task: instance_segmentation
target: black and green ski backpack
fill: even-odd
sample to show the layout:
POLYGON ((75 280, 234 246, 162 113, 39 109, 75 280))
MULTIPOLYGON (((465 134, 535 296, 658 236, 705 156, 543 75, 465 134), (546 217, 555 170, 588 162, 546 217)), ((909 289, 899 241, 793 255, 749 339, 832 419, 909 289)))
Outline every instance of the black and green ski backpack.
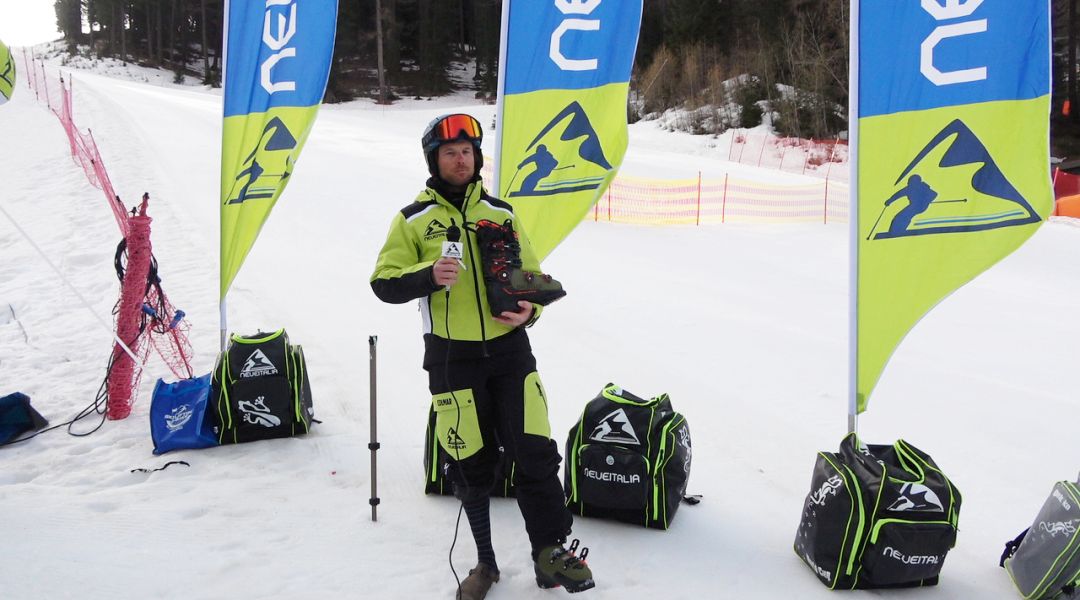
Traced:
POLYGON ((226 350, 219 355, 212 378, 211 403, 214 416, 214 430, 221 444, 241 443, 264 439, 288 437, 308 433, 313 421, 313 409, 310 385, 302 346, 290 344, 285 329, 270 333, 259 333, 249 336, 232 335, 226 350))
POLYGON ((916 587, 937 584, 946 555, 955 544, 961 500, 960 492, 928 455, 901 439, 892 445, 863 445, 853 432, 843 439, 838 452, 819 452, 794 543, 794 551, 829 589, 916 587))
POLYGON ((689 429, 685 418, 673 409, 667 394, 645 400, 609 382, 598 396, 587 404, 578 423, 570 430, 566 445, 564 485, 568 508, 576 515, 608 518, 658 529, 667 529, 683 499, 689 477, 692 453, 689 429))

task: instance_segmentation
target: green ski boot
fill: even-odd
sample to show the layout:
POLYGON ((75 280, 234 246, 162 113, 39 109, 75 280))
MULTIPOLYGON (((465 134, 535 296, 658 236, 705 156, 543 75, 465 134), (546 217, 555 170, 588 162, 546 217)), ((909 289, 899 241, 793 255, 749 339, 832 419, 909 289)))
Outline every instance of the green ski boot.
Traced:
POLYGON ((484 600, 491 586, 495 583, 499 581, 500 574, 498 570, 484 563, 479 563, 475 568, 470 570, 468 577, 461 581, 457 596, 457 600, 484 600))
POLYGON ((580 556, 576 554, 580 540, 574 539, 568 549, 559 544, 546 547, 540 551, 534 565, 537 585, 541 588, 548 589, 562 586, 570 593, 580 592, 593 588, 595 584, 592 573, 585 561, 589 548, 581 548, 580 556))
POLYGON ((483 218, 474 225, 479 247, 487 295, 493 316, 499 316, 503 311, 519 312, 518 301, 523 300, 542 305, 550 304, 566 295, 560 283, 549 275, 522 270, 518 237, 509 218, 502 225, 483 218))

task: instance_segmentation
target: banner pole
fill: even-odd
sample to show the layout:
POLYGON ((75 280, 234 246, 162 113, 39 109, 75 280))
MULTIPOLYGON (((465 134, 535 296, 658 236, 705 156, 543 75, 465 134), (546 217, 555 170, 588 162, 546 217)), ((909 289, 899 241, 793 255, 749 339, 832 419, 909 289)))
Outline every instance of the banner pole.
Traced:
MULTIPOLYGON (((222 50, 222 59, 220 64, 221 72, 221 81, 223 97, 222 115, 223 119, 225 114, 224 101, 224 92, 228 75, 227 70, 229 41, 228 37, 230 24, 229 16, 231 11, 230 0, 224 0, 223 7, 222 50)), ((227 288, 221 292, 219 303, 219 352, 224 352, 226 347, 227 331, 227 288)), ((222 233, 222 205, 223 199, 219 198, 219 205, 218 209, 219 217, 219 279, 223 274, 224 241, 222 233)), ((221 151, 224 152, 224 146, 222 142, 221 151)))
POLYGON ((377 362, 377 336, 369 336, 369 347, 370 361, 369 365, 370 377, 369 383, 370 399, 370 440, 368 447, 370 451, 371 473, 371 495, 369 502, 371 509, 371 518, 372 522, 377 522, 377 507, 380 502, 377 492, 377 452, 381 446, 377 440, 377 384, 376 380, 377 362))
POLYGON ((858 112, 859 84, 859 26, 860 0, 851 0, 850 8, 849 81, 849 105, 848 109, 849 133, 849 254, 849 389, 847 429, 848 433, 857 433, 858 419, 857 383, 858 363, 858 296, 859 224, 859 182, 858 177, 859 149, 859 116, 858 112))
POLYGON ((496 197, 502 199, 506 197, 500 188, 501 182, 500 172, 501 170, 503 137, 504 127, 503 119, 505 103, 505 86, 507 51, 507 45, 510 3, 508 0, 502 0, 501 7, 500 43, 496 100, 496 115, 495 160, 493 166, 492 188, 496 197))
POLYGON ((226 298, 224 295, 219 304, 219 341, 220 351, 224 352, 226 343, 227 333, 227 315, 226 298))

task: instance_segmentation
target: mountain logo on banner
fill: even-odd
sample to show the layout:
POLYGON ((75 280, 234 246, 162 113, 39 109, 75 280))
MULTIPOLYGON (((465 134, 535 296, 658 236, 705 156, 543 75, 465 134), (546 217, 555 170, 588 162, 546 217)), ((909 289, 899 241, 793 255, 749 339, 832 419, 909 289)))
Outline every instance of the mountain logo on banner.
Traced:
POLYGON ((241 165, 245 167, 236 177, 227 204, 240 204, 248 200, 265 199, 272 198, 292 172, 294 164, 293 150, 297 147, 298 143, 296 138, 280 118, 274 117, 266 125, 255 147, 241 165), (267 172, 267 168, 272 168, 272 172, 267 172))
POLYGON ((590 435, 590 439, 601 442, 616 443, 623 443, 640 445, 640 442, 624 410, 620 408, 606 415, 590 435))
POLYGON ((933 512, 945 512, 941 502, 933 491, 924 485, 913 483, 906 483, 902 486, 899 497, 886 509, 890 511, 910 511, 933 512))
POLYGON ((906 167, 894 183, 895 194, 885 200, 882 211, 866 239, 878 240, 923 235, 979 231, 1037 223, 1043 219, 1009 181, 985 145, 965 123, 957 119, 950 123, 931 140, 906 167))
POLYGON ((247 359, 240 373, 240 378, 246 378, 278 374, 277 369, 260 349, 256 349, 247 359))
POLYGON ((579 102, 573 101, 548 122, 525 149, 526 156, 517 166, 517 171, 509 187, 513 190, 513 181, 520 181, 517 189, 509 193, 509 197, 536 196, 546 196, 590 190, 599 188, 613 167, 606 158, 598 136, 586 112, 579 102))

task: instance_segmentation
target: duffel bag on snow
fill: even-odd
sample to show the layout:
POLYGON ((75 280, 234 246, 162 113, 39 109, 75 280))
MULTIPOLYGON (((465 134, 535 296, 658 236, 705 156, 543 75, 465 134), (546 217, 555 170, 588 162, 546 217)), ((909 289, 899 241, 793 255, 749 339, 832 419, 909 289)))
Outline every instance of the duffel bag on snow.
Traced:
POLYGON ((212 407, 215 418, 215 431, 221 444, 241 443, 264 439, 288 437, 307 433, 312 425, 313 413, 310 385, 302 346, 290 344, 286 332, 282 329, 272 333, 260 333, 250 336, 232 335, 226 350, 219 355, 212 382, 212 407))
POLYGON ((684 496, 690 471, 692 451, 688 426, 685 418, 673 409, 667 393, 647 400, 609 383, 598 396, 587 404, 578 423, 570 430, 566 445, 564 484, 568 508, 577 515, 609 518, 653 528, 667 530, 684 496))
POLYGON ((156 456, 175 449, 200 449, 218 445, 218 436, 213 433, 214 424, 209 405, 211 386, 211 375, 207 374, 201 377, 181 380, 169 384, 159 378, 153 392, 150 410, 150 427, 154 448, 153 452, 156 456))
POLYGON ((795 552, 829 589, 912 587, 936 584, 947 553, 955 544, 962 495, 927 454, 901 439, 892 445, 862 445, 853 432, 843 439, 838 453, 819 452, 794 545, 795 552))
POLYGON ((13 443, 29 438, 16 439, 20 435, 29 431, 37 431, 47 426, 49 422, 32 407, 29 397, 19 392, 17 392, 0 397, 0 444, 13 443))
POLYGON ((1007 545, 1000 563, 1007 571, 1021 595, 1028 600, 1046 600, 1065 597, 1072 597, 1080 580, 1080 506, 1080 486, 1076 483, 1061 481, 1056 484, 1030 528, 1007 545))
MULTIPOLYGON (((425 438, 424 468, 425 474, 425 494, 453 495, 454 491, 449 474, 450 469, 454 468, 449 455, 437 439, 438 434, 436 430, 436 413, 433 406, 429 411, 429 416, 425 438)), ((499 457, 495 466, 495 479, 490 495, 498 497, 515 497, 515 489, 513 480, 514 468, 514 462, 509 460, 503 451, 503 447, 499 445, 499 457)))

